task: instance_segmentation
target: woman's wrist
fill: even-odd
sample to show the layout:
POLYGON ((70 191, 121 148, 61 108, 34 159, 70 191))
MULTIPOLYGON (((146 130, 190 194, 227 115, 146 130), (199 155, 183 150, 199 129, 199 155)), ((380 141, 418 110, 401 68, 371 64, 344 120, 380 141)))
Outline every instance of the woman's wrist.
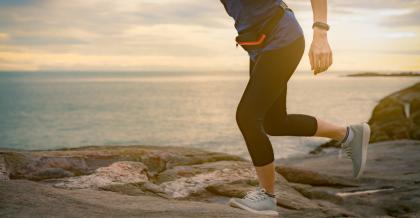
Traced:
POLYGON ((313 29, 313 36, 314 40, 316 37, 317 39, 322 38, 327 38, 327 30, 315 27, 313 29))

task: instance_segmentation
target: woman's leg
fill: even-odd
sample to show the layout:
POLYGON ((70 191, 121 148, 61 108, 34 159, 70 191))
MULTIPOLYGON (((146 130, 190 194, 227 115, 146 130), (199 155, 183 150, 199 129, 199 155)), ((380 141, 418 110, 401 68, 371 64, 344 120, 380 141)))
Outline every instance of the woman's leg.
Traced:
POLYGON ((343 140, 346 134, 346 127, 344 126, 339 126, 328 122, 317 118, 318 127, 316 132, 314 136, 326 137, 329 138, 339 141, 343 140))
POLYGON ((267 133, 272 136, 314 136, 325 137, 333 139, 340 141, 345 137, 346 133, 346 126, 339 126, 321 119, 311 116, 303 114, 288 114, 286 108, 286 97, 287 89, 285 86, 284 90, 280 96, 268 111, 264 120, 264 128, 267 133))
POLYGON ((288 81, 295 70, 300 61, 304 51, 305 43, 304 38, 301 37, 289 45, 280 49, 265 52, 260 54, 254 66, 248 83, 241 99, 237 107, 236 116, 237 123, 246 143, 249 154, 256 169, 258 178, 260 182, 260 186, 264 188, 270 193, 274 193, 274 156, 272 146, 264 127, 264 119, 267 113, 278 98, 282 96, 288 81))

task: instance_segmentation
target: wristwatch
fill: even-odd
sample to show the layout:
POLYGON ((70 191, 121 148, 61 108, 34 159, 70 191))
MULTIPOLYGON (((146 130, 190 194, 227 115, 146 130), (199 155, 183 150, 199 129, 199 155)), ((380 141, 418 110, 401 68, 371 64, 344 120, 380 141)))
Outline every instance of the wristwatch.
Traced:
POLYGON ((323 29, 327 31, 328 31, 330 27, 329 26, 327 23, 325 23, 317 21, 318 22, 314 22, 312 26, 312 28, 317 27, 321 29, 323 29))

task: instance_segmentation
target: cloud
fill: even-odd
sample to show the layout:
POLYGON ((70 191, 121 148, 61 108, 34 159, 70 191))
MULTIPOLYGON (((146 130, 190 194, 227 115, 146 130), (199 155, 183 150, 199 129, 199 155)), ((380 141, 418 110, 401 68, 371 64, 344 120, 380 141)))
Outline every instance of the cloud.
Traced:
POLYGON ((2 41, 10 39, 10 38, 9 34, 5 33, 1 33, 0 31, 0 41, 2 41))
MULTIPOLYGON (((89 69, 97 67, 115 68, 156 67, 162 68, 165 63, 168 68, 175 67, 184 68, 225 66, 247 56, 241 49, 234 49, 234 39, 236 32, 233 26, 234 22, 225 12, 223 6, 219 1, 175 0, 126 0, 122 1, 106 0, 0 0, 0 65, 15 69, 20 62, 26 69, 67 68, 82 66, 89 69), (126 67, 119 61, 126 62, 126 67), (60 62, 59 58, 67 59, 60 62), (186 61, 190 58, 196 61, 186 61)), ((353 34, 361 38, 377 37, 374 33, 386 32, 390 37, 415 38, 419 32, 417 28, 419 20, 419 0, 389 0, 353 1, 329 0, 329 9, 333 14, 328 17, 339 26, 347 26, 343 30, 348 31, 347 25, 352 26, 353 34)), ((305 25, 313 22, 310 0, 290 0, 285 2, 297 12, 299 20, 305 25)), ((345 46, 358 47, 356 43, 345 46)), ((347 40, 349 36, 338 36, 347 40)), ((341 28, 333 25, 334 30, 341 28)), ((310 27, 304 31, 311 31, 310 27)))
POLYGON ((388 17, 380 22, 380 24, 384 26, 401 27, 405 27, 409 26, 413 27, 417 27, 419 26, 420 18, 420 8, 413 8, 407 12, 388 16, 388 17))
POLYGON ((2 7, 6 7, 21 6, 25 6, 32 5, 38 3, 43 0, 4 0, 0 1, 0 6, 2 7))

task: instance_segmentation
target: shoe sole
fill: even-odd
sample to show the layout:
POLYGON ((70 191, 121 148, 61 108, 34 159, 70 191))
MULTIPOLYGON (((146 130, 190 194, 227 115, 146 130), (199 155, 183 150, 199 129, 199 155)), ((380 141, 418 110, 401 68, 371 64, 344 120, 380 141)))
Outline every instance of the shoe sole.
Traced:
POLYGON ((237 207, 254 213, 264 215, 268 215, 277 216, 280 214, 276 211, 269 210, 259 211, 255 210, 244 205, 240 204, 236 202, 232 199, 229 201, 229 205, 233 207, 237 207))
POLYGON ((362 156, 361 167, 358 173, 355 178, 359 178, 362 174, 364 170, 366 164, 367 154, 367 149, 370 137, 370 128, 368 124, 364 123, 363 122, 363 127, 362 144, 362 156))

